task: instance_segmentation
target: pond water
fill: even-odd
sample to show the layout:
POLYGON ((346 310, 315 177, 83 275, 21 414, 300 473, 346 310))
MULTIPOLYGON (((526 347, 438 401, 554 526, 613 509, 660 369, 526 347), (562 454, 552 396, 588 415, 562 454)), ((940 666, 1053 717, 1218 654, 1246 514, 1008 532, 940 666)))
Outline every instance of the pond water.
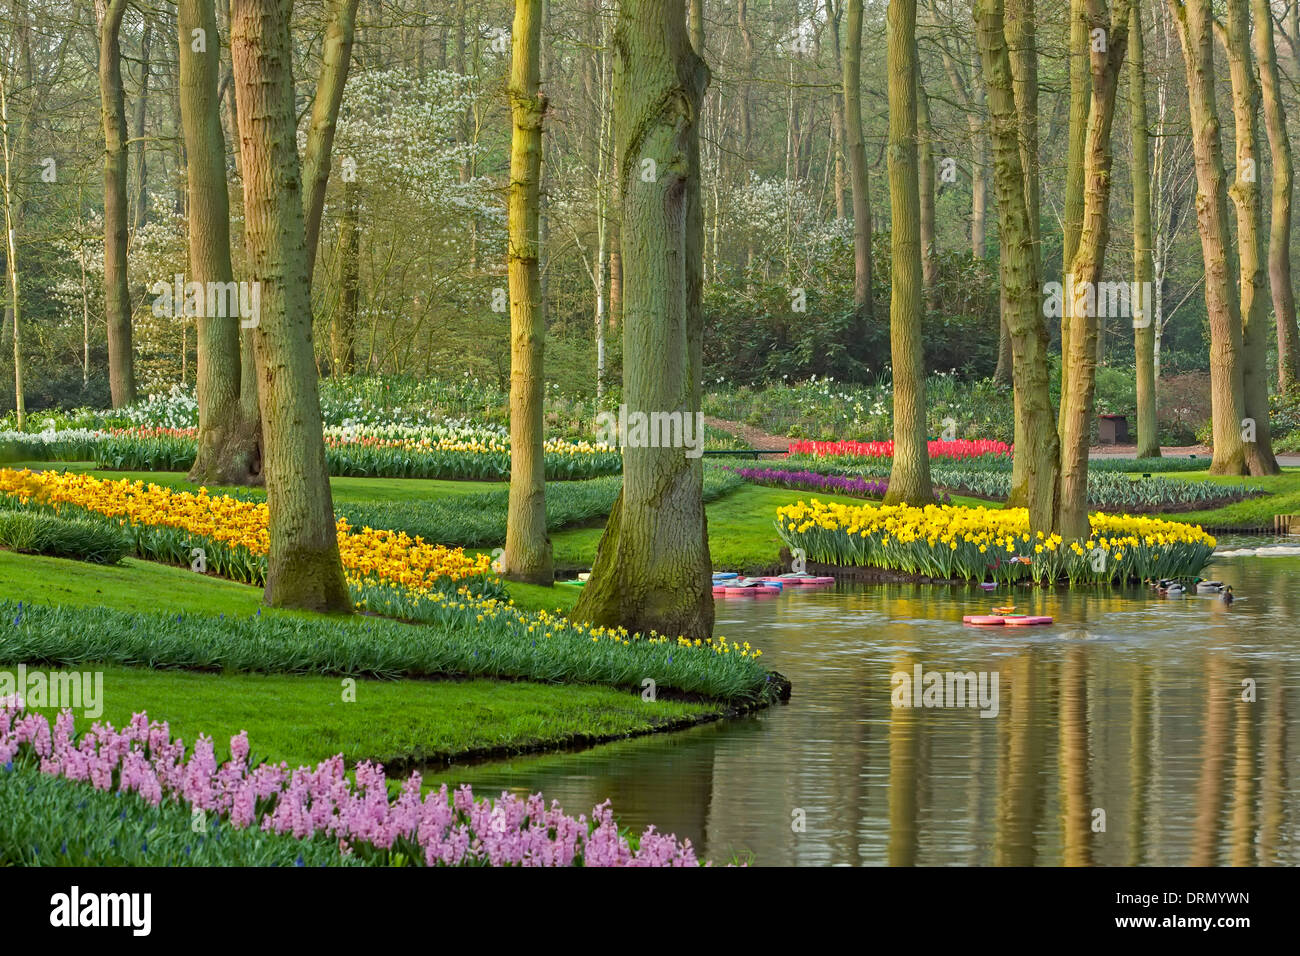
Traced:
POLYGON ((756 865, 892 864, 1199 865, 1300 863, 1293 827, 1300 805, 1290 768, 1300 750, 1300 554, 1265 556, 1248 553, 1262 541, 1219 542, 1239 554, 1215 559, 1207 574, 1233 585, 1237 600, 1229 607, 1210 595, 1167 600, 1141 587, 1077 592, 1024 588, 987 594, 977 588, 922 585, 850 585, 790 592, 771 599, 718 599, 718 632, 764 649, 764 660, 793 680, 793 699, 754 716, 590 749, 446 770, 441 780, 472 783, 478 793, 541 791, 575 813, 610 797, 620 823, 638 832, 648 823, 693 841, 703 857, 719 862, 751 858, 756 865), (997 676, 996 715, 993 706, 894 707, 892 674, 914 675, 917 664, 926 672, 984 672, 990 694, 997 676), (1009 602, 1056 619, 1052 626, 1007 629, 964 627, 960 617, 1009 602))

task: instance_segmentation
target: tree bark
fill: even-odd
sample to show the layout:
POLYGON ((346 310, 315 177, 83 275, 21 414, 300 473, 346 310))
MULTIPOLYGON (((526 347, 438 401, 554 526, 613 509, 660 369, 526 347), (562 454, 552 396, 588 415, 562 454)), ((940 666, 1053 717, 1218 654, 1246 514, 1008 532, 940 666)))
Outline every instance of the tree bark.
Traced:
POLYGON ((1288 392, 1300 379, 1300 334, 1297 330, 1296 304, 1291 278, 1290 251, 1293 181, 1292 155, 1282 98, 1270 5, 1269 0, 1251 0, 1255 16, 1254 42, 1265 122, 1271 157, 1271 206, 1268 260, 1268 271, 1277 330, 1279 390, 1288 392))
MULTIPOLYGON (((681 0, 623 0, 615 33, 614 105, 619 176, 622 187, 624 265, 624 392, 628 413, 679 413, 694 431, 699 421, 699 352, 702 342, 701 284, 702 218, 698 186, 699 168, 698 117, 710 71, 689 41, 681 0), (644 160, 653 160, 653 174, 646 174, 644 160)), ((702 469, 699 458, 688 458, 683 447, 645 447, 631 439, 624 450, 624 485, 598 548, 592 575, 571 615, 576 619, 642 632, 702 639, 712 635, 713 613, 707 528, 702 498, 702 469)))
POLYGON ((846 118, 846 141, 850 162, 850 173, 854 222, 854 302, 860 318, 869 320, 873 317, 872 286, 871 218, 869 186, 861 110, 860 80, 863 9, 862 0, 848 0, 846 45, 843 60, 843 89, 846 118))
POLYGON ((0 144, 3 148, 3 195, 5 227, 5 253, 6 271, 9 281, 10 304, 7 311, 12 318, 16 427, 19 432, 25 429, 26 415, 21 315, 20 277, 17 253, 17 208, 19 203, 15 195, 15 183, 12 169, 17 153, 11 146, 8 100, 4 75, 0 74, 0 144))
POLYGON ((1042 294, 1037 282, 1036 251, 1029 222, 1024 173, 1021 164, 1020 131, 1004 23, 1002 0, 976 0, 974 12, 977 39, 984 65, 993 149, 993 167, 999 222, 1000 254, 1003 261, 1002 280, 1006 288, 1008 326, 1013 348, 1013 372, 1016 395, 1017 439, 1024 447, 1025 502, 1033 531, 1051 532, 1057 528, 1059 448, 1048 383, 1048 338, 1040 303, 1042 294))
MULTIPOLYGON (((1063 212, 1063 233, 1062 278, 1065 285, 1079 242, 1084 211, 1084 160, 1089 109, 1091 76, 1089 66, 1090 25, 1088 19, 1086 0, 1070 0, 1069 9, 1070 16, 1068 53, 1070 60, 1070 98, 1065 192, 1063 212)), ((1060 413, 1060 430, 1064 432, 1065 396, 1068 390, 1071 370, 1066 360, 1074 302, 1068 294, 1062 300, 1060 331, 1062 351, 1060 393, 1062 397, 1060 413)))
POLYGON ((1213 445, 1212 474, 1246 474, 1244 442, 1241 433, 1244 403, 1241 361, 1242 329, 1239 299, 1231 281, 1229 259, 1231 244, 1227 215, 1227 202, 1216 99, 1210 0, 1167 0, 1182 45, 1188 88, 1194 159, 1198 187, 1196 201, 1198 224, 1205 267, 1205 295, 1211 338, 1210 351, 1213 445))
POLYGON ((509 93, 513 123, 508 214, 508 273, 511 319, 511 380, 510 401, 511 467, 506 542, 501 564, 507 579, 550 586, 554 580, 552 549, 546 526, 543 417, 545 320, 539 296, 538 245, 539 187, 542 147, 542 127, 548 101, 540 91, 541 0, 517 0, 512 35, 512 52, 509 93))
POLYGON ((261 284, 261 316, 253 334, 265 446, 265 473, 270 521, 266 598, 268 605, 347 613, 353 609, 342 569, 325 456, 317 377, 312 346, 312 325, 300 171, 296 142, 289 22, 290 0, 233 0, 231 45, 244 176, 245 237, 251 280, 261 284))
POLYGON ((1137 429, 1137 454, 1139 458, 1160 457, 1157 415, 1154 355, 1155 331, 1150 290, 1153 276, 1152 231, 1146 97, 1142 0, 1133 0, 1130 12, 1129 35, 1129 105, 1133 199, 1133 243, 1134 283, 1139 297, 1133 307, 1133 321, 1136 373, 1137 429))
POLYGON ((920 233, 921 209, 918 163, 917 97, 916 0, 890 0, 887 11, 887 59, 889 114, 888 167, 891 214, 892 279, 890 312, 894 453, 885 503, 924 506, 934 502, 929 463, 925 397, 925 370, 922 340, 922 262, 920 233))
POLYGON ((920 191, 920 240, 921 244, 923 293, 926 311, 933 313, 938 310, 938 270, 935 213, 936 187, 936 171, 933 148, 934 136, 930 115, 929 104, 922 80, 918 57, 916 88, 918 119, 918 175, 920 191))
POLYGON ((1251 475, 1279 474, 1280 470, 1272 449, 1268 391, 1268 302, 1264 292, 1267 281, 1264 257, 1261 253, 1262 217, 1259 183, 1258 114, 1260 95, 1251 55, 1249 0, 1228 0, 1225 25, 1218 31, 1223 42, 1229 66, 1235 125, 1236 164, 1234 180, 1228 191, 1236 210, 1240 308, 1242 317, 1242 370, 1244 411, 1243 438, 1246 467, 1251 475))
POLYGON ((105 139, 104 186, 104 228, 105 232, 104 283, 111 401, 115 409, 136 401, 132 341, 132 316, 127 273, 128 202, 127 193, 128 154, 124 93, 122 82, 119 34, 128 0, 96 0, 99 47, 99 70, 101 113, 105 139))
POLYGON ((146 225, 148 208, 147 173, 147 155, 145 137, 150 75, 150 53, 152 26, 147 18, 144 23, 141 44, 140 67, 141 74, 140 89, 135 105, 134 127, 135 147, 135 193, 132 218, 133 228, 138 229, 146 225))
MULTIPOLYGON (((190 279, 203 285, 233 283, 229 230, 230 214, 218 85, 220 56, 214 0, 177 0, 179 89, 182 129, 187 157, 190 279)), ((199 484, 248 484, 260 482, 260 423, 256 416, 246 420, 240 404, 240 315, 225 316, 199 315, 196 320, 198 365, 196 391, 199 407, 199 427, 196 458, 188 479, 199 484)))
POLYGON ((355 331, 359 308, 359 210, 360 204, 357 185, 355 181, 345 184, 342 214, 339 223, 340 277, 339 307, 333 318, 330 331, 331 376, 338 377, 355 373, 355 331))
POLYGON ((325 196, 330 170, 332 147, 339 110, 348 73, 355 30, 356 13, 359 0, 330 0, 328 19, 321 57, 321 62, 307 135, 303 161, 305 235, 309 284, 313 276, 325 196))
POLYGON ((1091 91, 1083 167, 1084 189, 1084 212, 1078 245, 1067 274, 1066 298, 1074 298, 1069 331, 1068 355, 1063 353, 1062 369, 1069 365, 1068 388, 1063 387, 1061 414, 1061 482, 1060 531, 1065 539, 1086 539, 1090 533, 1087 499, 1089 438, 1093 412, 1100 310, 1094 294, 1092 306, 1079 310, 1076 289, 1098 289, 1109 235, 1109 209, 1112 157, 1110 141, 1119 78, 1126 50, 1129 27, 1129 0, 1114 0, 1107 28, 1097 26, 1105 22, 1104 0, 1086 0, 1087 13, 1091 28, 1106 30, 1104 43, 1090 42, 1091 91))

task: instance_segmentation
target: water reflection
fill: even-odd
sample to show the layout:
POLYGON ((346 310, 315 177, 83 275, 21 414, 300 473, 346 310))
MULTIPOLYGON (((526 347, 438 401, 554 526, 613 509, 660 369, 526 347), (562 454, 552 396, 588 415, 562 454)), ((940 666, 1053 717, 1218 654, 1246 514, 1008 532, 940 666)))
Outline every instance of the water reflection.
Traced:
POLYGON ((610 797, 621 822, 637 830, 648 824, 691 838, 713 861, 750 857, 760 864, 1294 865, 1300 858, 1285 822, 1297 809, 1286 756, 1300 730, 1284 696, 1300 665, 1299 558, 1238 557, 1219 561, 1213 572, 1233 584, 1239 600, 1229 608, 1210 596, 1165 601, 1145 589, 1081 593, 1023 589, 990 597, 977 590, 913 585, 856 586, 718 606, 720 633, 755 644, 795 684, 792 702, 760 715, 672 735, 623 742, 573 754, 548 755, 443 772, 447 782, 472 782, 479 791, 541 791, 575 811, 610 797), (987 719, 976 707, 893 707, 890 677, 920 665, 924 671, 997 673, 998 716, 987 719), (1061 622, 1049 628, 971 629, 960 618, 1006 600, 1061 622))

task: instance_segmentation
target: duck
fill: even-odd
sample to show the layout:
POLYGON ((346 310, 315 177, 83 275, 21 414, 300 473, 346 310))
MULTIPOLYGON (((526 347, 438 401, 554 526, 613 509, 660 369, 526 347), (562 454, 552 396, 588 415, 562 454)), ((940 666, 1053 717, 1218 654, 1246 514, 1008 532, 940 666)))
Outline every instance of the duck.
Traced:
POLYGON ((1206 581, 1198 579, 1196 583, 1196 592, 1199 594, 1213 594, 1223 592, 1225 587, 1222 582, 1216 581, 1206 581))
POLYGON ((1185 589, 1183 585, 1175 581, 1163 582, 1158 589, 1158 593, 1167 597, 1175 597, 1184 595, 1185 589))
POLYGON ((1230 605, 1234 600, 1231 586, 1225 586, 1220 600, 1226 605, 1230 605))

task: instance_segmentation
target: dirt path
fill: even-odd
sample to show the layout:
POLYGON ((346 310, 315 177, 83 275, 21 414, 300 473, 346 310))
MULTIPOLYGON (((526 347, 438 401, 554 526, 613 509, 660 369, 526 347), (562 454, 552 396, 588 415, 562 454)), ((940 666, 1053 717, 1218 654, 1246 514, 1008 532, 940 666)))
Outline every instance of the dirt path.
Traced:
POLYGON ((721 431, 726 432, 747 442, 749 447, 757 449, 786 451, 790 443, 790 439, 783 437, 772 435, 752 426, 740 423, 705 416, 704 420, 706 424, 721 431))

